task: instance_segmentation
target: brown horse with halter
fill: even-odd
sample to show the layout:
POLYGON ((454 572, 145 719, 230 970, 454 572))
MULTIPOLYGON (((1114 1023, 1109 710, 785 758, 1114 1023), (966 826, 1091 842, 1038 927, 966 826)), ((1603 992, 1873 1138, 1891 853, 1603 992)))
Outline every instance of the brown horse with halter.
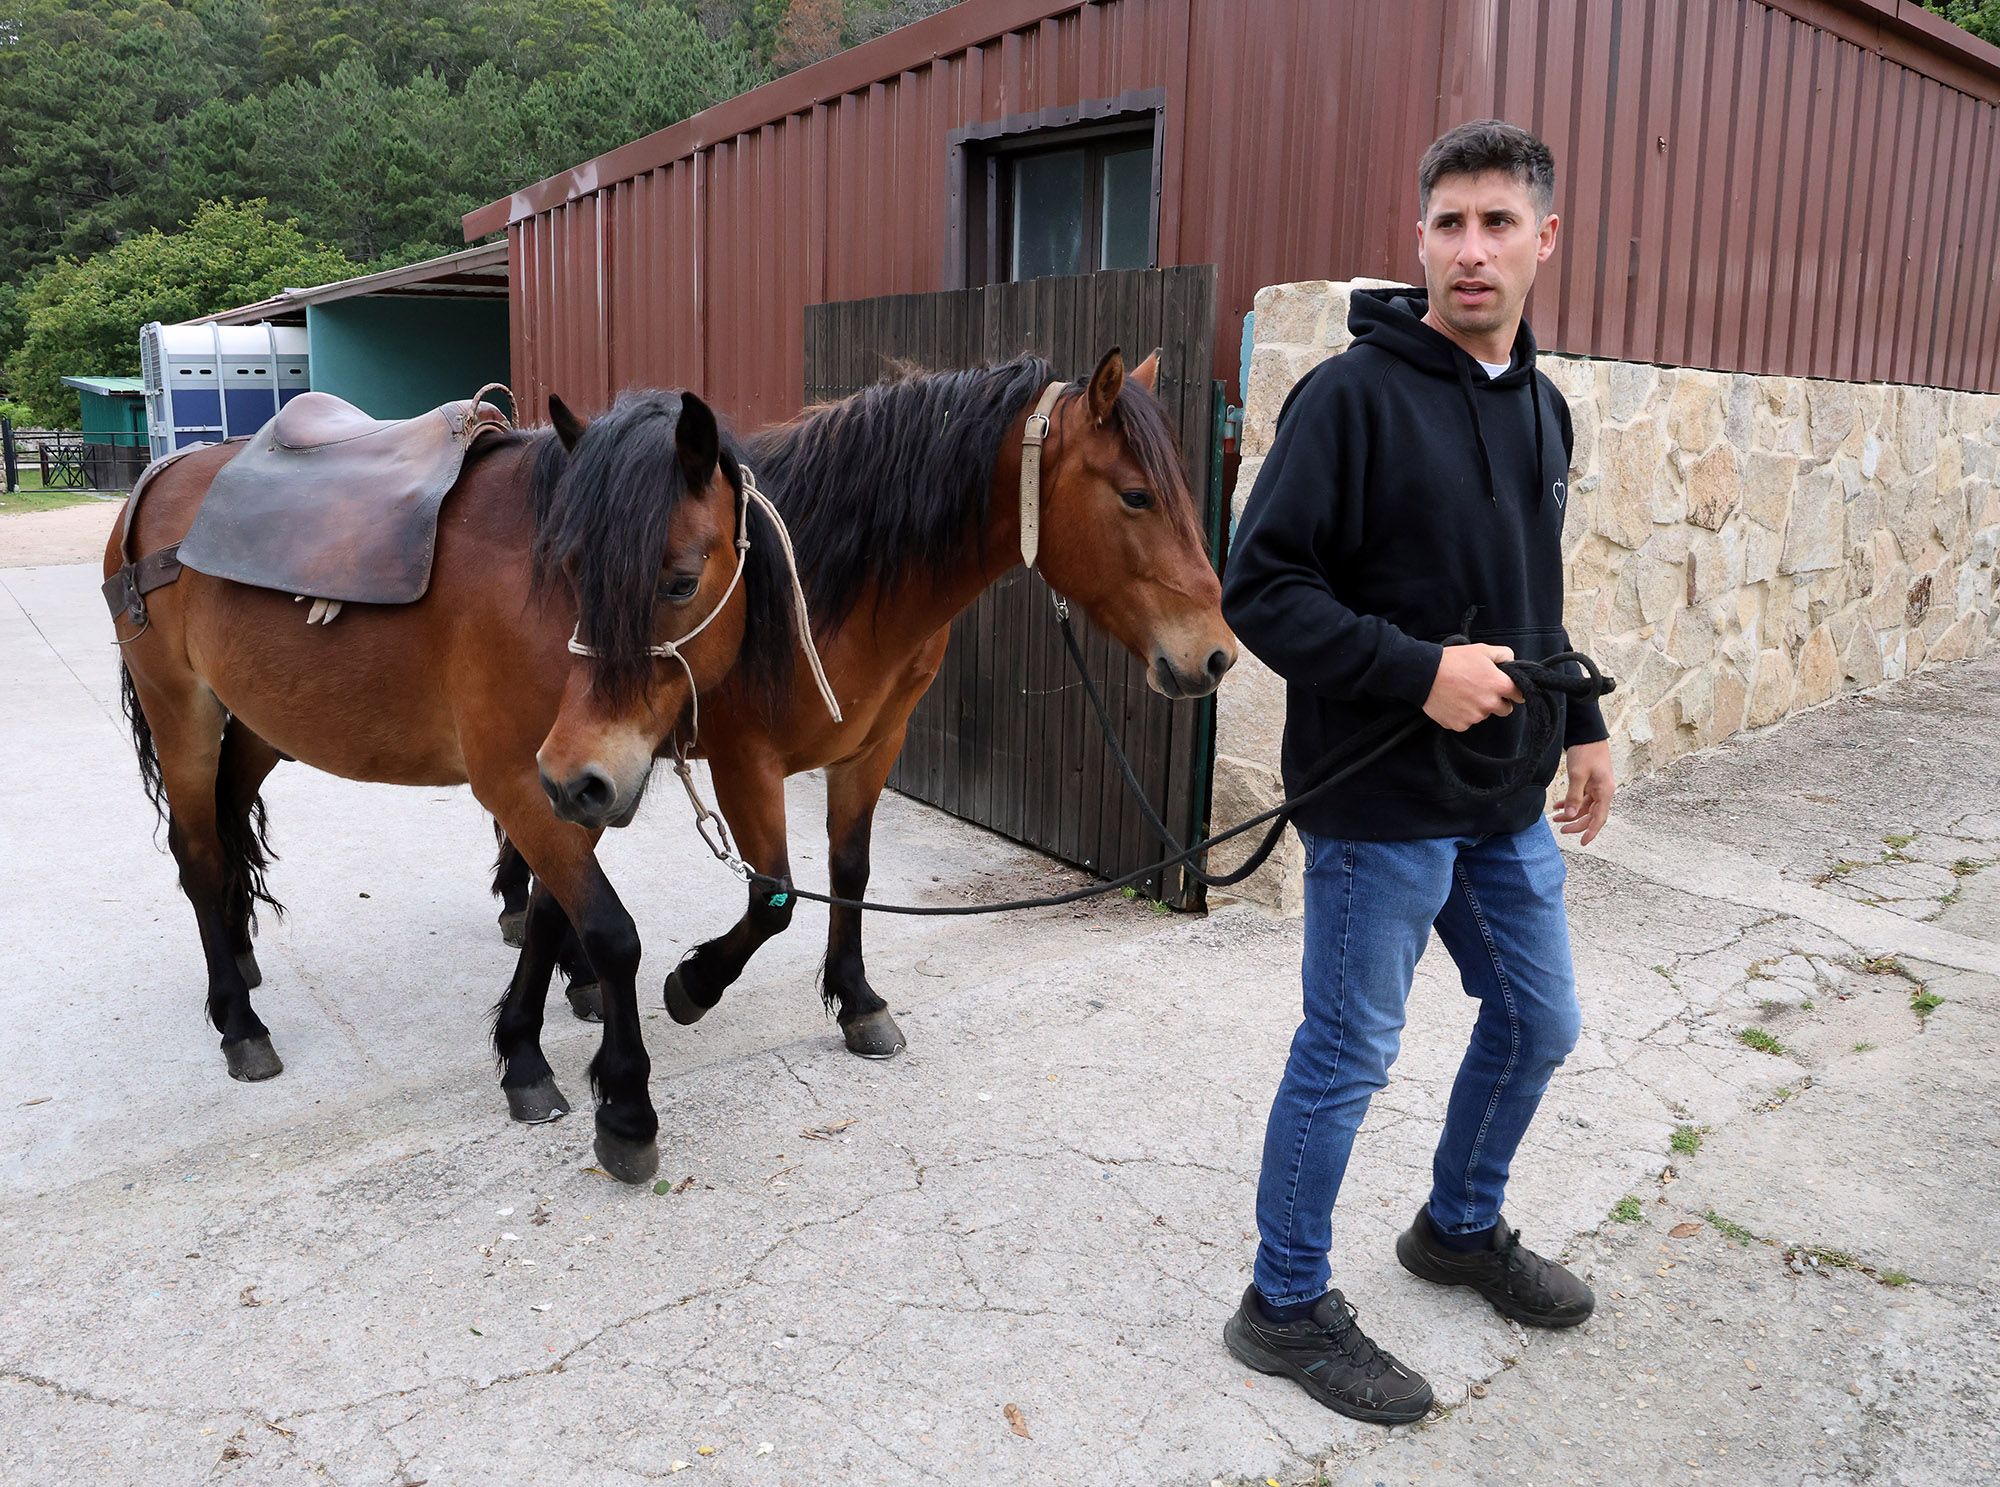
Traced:
MULTIPOLYGON (((596 1153, 607 1171, 634 1182, 657 1169, 656 1126, 635 992, 640 940, 593 851, 603 828, 632 818, 662 738, 744 656, 747 696, 770 681, 793 640, 782 561, 768 520, 753 510, 710 410, 691 394, 633 394, 586 429, 554 401, 555 431, 473 430, 436 526, 427 590, 414 603, 346 605, 335 623, 311 623, 286 593, 212 576, 175 560, 217 476, 246 450, 283 445, 286 419, 304 433, 324 431, 316 473, 385 446, 407 463, 414 425, 376 425, 331 398, 282 412, 252 444, 199 448, 149 471, 106 553, 107 594, 119 608, 125 699, 145 787, 163 818, 207 958, 207 1005, 232 1077, 261 1081, 283 1069, 249 995, 260 979, 251 945, 257 904, 279 909, 267 888, 262 782, 282 758, 357 780, 416 785, 468 784, 524 855, 540 884, 514 977, 495 1015, 494 1040, 511 1113, 520 1121, 552 1120, 569 1110, 538 1044, 542 1004, 566 923, 573 924, 604 988, 604 1036, 589 1073, 598 1096, 596 1153)), ((299 527, 336 517, 360 543, 396 515, 358 489, 317 491, 293 513, 299 527)), ((341 562, 339 542, 305 560, 341 562)), ((260 540, 242 524, 223 535, 260 540)))
MULTIPOLYGON (((1064 384, 1035 356, 977 370, 895 377, 747 439, 742 456, 780 507, 797 543, 816 636, 840 707, 834 720, 802 677, 774 694, 739 675, 703 701, 703 750, 710 761, 717 800, 744 860, 761 875, 789 882, 783 781, 804 770, 825 769, 832 894, 858 900, 868 884, 871 819, 915 708, 945 657, 952 621, 988 587, 1024 560, 1148 666, 1148 683, 1171 699, 1207 695, 1235 661, 1236 645, 1220 614, 1220 589, 1169 421, 1152 393, 1157 353, 1129 375, 1114 349, 1086 383, 1064 384)), ((688 1025, 714 1007, 760 945, 790 923, 791 895, 752 888, 746 913, 730 931, 691 950, 663 989, 670 1015, 688 1025)), ((906 1041, 864 970, 860 911, 832 908, 822 991, 853 1053, 892 1057, 906 1041)), ((525 873, 504 849, 495 884, 517 912, 525 873)), ((596 966, 586 952, 583 965, 567 954, 578 1015, 590 1015, 589 977, 596 966)))

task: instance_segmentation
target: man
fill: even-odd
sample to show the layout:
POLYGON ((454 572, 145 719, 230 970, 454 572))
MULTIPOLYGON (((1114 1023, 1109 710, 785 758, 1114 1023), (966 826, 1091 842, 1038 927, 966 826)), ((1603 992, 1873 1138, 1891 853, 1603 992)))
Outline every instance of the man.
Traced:
MULTIPOLYGON (((1357 291, 1351 307, 1352 349, 1310 372, 1290 395, 1231 552, 1223 605, 1235 633, 1289 684, 1283 763, 1288 794, 1342 741, 1383 714, 1421 710, 1486 755, 1509 755, 1519 746, 1521 696, 1496 662, 1565 650, 1561 551, 1572 421, 1559 391, 1539 373, 1522 303, 1557 242, 1552 152, 1526 131, 1494 120, 1454 128, 1420 162, 1417 244, 1427 290, 1357 291)), ((1595 703, 1570 706, 1562 744, 1552 740, 1530 783, 1483 799, 1447 787, 1426 742, 1396 750, 1296 818, 1305 849, 1304 1013, 1268 1123, 1257 1202, 1260 1242, 1251 1285, 1224 1332, 1229 1349, 1249 1367, 1293 1378, 1322 1403, 1352 1417, 1389 1424, 1419 1419, 1432 1403, 1428 1384, 1366 1338, 1330 1273, 1331 1213, 1358 1126, 1396 1054, 1415 966, 1434 927, 1481 1009, 1445 1111, 1429 1199, 1396 1245, 1401 1264, 1426 1281, 1469 1287, 1520 1323, 1563 1328, 1591 1314, 1591 1291, 1560 1265, 1528 1251, 1500 1214, 1509 1165, 1553 1072, 1574 1046, 1579 1022, 1563 898, 1564 863, 1541 806, 1565 744, 1569 787, 1554 820, 1588 844, 1603 824, 1615 789, 1605 726, 1595 703)))

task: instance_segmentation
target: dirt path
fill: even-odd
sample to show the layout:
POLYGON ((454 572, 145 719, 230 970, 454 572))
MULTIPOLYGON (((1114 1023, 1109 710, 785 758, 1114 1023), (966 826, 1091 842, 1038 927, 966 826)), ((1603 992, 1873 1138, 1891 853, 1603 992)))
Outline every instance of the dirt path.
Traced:
POLYGON ((123 508, 123 500, 104 499, 50 511, 10 513, 0 512, 0 569, 94 561, 100 557, 112 525, 123 508))

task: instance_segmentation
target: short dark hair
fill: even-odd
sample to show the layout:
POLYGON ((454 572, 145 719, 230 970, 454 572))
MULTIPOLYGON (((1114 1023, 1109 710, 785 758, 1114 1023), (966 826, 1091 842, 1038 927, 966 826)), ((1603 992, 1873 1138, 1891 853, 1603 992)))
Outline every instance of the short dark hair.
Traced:
POLYGON ((1504 121, 1489 119, 1463 123, 1441 136, 1425 151, 1418 172, 1420 216, 1427 216, 1431 192, 1441 178, 1452 175, 1476 175, 1492 171, 1506 172, 1527 187, 1538 217, 1547 217, 1553 210, 1555 190, 1555 161, 1550 148, 1530 132, 1504 121))

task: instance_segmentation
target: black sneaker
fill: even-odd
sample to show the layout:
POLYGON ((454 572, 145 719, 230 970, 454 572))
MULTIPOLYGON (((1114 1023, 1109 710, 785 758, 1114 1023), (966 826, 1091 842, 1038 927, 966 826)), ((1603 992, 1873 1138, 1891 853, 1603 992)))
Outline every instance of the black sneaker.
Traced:
POLYGON ((1433 1396, 1428 1383, 1377 1346, 1358 1328, 1355 1310, 1336 1289, 1319 1301, 1309 1319, 1280 1324, 1265 1318, 1254 1286, 1247 1289, 1238 1309, 1225 1326, 1224 1341, 1237 1360, 1262 1373, 1290 1377, 1321 1404, 1359 1421, 1394 1425, 1416 1421, 1429 1412, 1433 1396))
POLYGON ((1439 1242, 1425 1206, 1395 1244, 1397 1256, 1404 1268, 1418 1277, 1441 1284, 1471 1287, 1505 1316, 1527 1325, 1557 1329, 1578 1325, 1592 1314, 1595 1298, 1589 1288, 1559 1263, 1540 1256, 1521 1245, 1519 1233, 1500 1219, 1496 1224, 1490 1249, 1468 1253, 1452 1251, 1439 1242))

